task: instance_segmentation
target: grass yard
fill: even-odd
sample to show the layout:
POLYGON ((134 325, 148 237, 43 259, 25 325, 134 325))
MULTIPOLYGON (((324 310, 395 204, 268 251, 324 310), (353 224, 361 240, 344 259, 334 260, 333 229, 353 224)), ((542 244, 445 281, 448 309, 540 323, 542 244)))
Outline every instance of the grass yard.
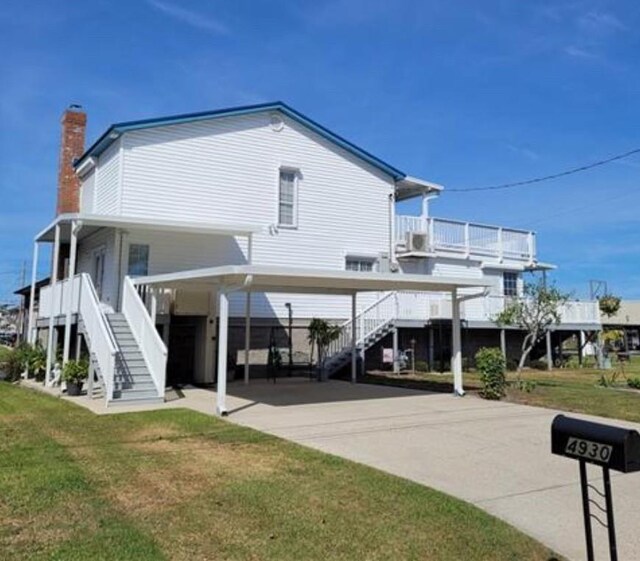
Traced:
MULTIPOLYGON (((596 369, 557 369, 550 371, 530 369, 523 371, 521 378, 536 383, 535 389, 530 392, 521 391, 512 387, 508 388, 506 399, 512 402, 631 421, 640 422, 640 391, 631 391, 626 384, 626 377, 640 377, 640 357, 633 357, 630 363, 625 366, 625 372, 620 374, 612 386, 605 388, 598 384, 602 372, 596 369)), ((368 374, 367 379, 372 382, 397 385, 410 388, 434 391, 453 391, 452 374, 442 374, 424 373, 394 375, 389 372, 368 374)), ((476 372, 465 372, 464 377, 465 390, 473 392, 478 391, 481 387, 479 376, 476 372)), ((515 372, 509 372, 506 379, 513 382, 516 378, 515 372)), ((606 371, 606 376, 611 376, 612 371, 606 371)))
POLYGON ((556 559, 545 547, 506 524, 465 503, 419 485, 196 412, 181 409, 142 413, 97 416, 68 402, 13 385, 0 382, 0 557, 3 561, 24 560, 251 560, 460 560, 515 561, 556 559))

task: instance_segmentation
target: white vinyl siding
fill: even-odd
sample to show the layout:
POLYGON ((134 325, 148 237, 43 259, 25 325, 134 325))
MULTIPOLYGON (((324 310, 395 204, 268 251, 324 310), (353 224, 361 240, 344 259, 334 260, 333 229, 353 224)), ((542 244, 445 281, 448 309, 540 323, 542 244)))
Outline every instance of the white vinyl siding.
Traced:
POLYGON ((94 213, 95 189, 95 178, 96 174, 94 169, 92 171, 81 179, 80 198, 80 213, 90 214, 94 213))
POLYGON ((97 249, 105 248, 104 269, 105 269, 102 290, 102 296, 101 300, 105 303, 115 308, 117 304, 118 281, 117 276, 116 233, 114 229, 105 229, 98 230, 94 233, 82 239, 79 243, 77 269, 78 273, 88 273, 92 278, 95 284, 95 263, 94 256, 97 249))
POLYGON ((120 190, 120 179, 121 169, 120 146, 121 140, 117 140, 99 156, 98 162, 97 179, 95 186, 94 213, 99 214, 114 215, 119 214, 121 197, 120 190))
MULTIPOLYGON (((261 226, 264 230, 253 238, 253 264, 341 270, 345 268, 345 247, 357 255, 377 255, 388 250, 388 198, 394 189, 393 179, 293 120, 284 117, 285 127, 277 133, 271 128, 269 114, 256 114, 128 132, 123 136, 124 162, 122 215, 196 222, 248 223, 261 226), (285 170, 298 170, 295 218, 297 228, 278 227, 279 199, 279 172, 285 170)), ((347 318, 350 313, 349 298, 330 296, 272 294, 267 296, 253 295, 252 313, 257 317, 286 317, 285 302, 292 302, 295 317, 324 317, 347 318)), ((168 254, 164 272, 186 269, 184 255, 197 257, 199 247, 204 256, 211 256, 204 238, 192 248, 181 244, 180 249, 168 254)), ((232 239, 235 249, 215 257, 215 264, 246 263, 245 241, 232 239)), ((155 238, 150 243, 150 274, 154 274, 158 245, 155 238)), ((242 297, 232 297, 231 314, 243 316, 242 297)), ((363 295, 358 301, 365 302, 371 297, 363 295)))
POLYGON ((278 224, 285 227, 296 227, 296 211, 297 189, 297 175, 295 171, 291 170, 280 170, 279 179, 278 224))

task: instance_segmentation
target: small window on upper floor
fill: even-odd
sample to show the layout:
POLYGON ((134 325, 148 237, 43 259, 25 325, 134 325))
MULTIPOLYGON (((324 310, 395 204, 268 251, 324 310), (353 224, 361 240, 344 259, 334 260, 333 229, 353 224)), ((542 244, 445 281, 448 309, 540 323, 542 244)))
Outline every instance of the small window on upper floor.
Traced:
POLYGON ((345 264, 345 269, 349 271, 371 272, 374 271, 376 262, 374 258, 352 257, 347 257, 345 264))
POLYGON ((518 274, 513 272, 503 272, 503 292, 504 296, 513 297, 518 297, 518 274))
POLYGON ((145 276, 148 274, 149 252, 149 245, 145 244, 130 244, 129 249, 127 274, 130 276, 145 276))
POLYGON ((278 225, 280 226, 293 228, 297 226, 297 207, 298 175, 296 170, 288 169, 281 169, 279 177, 278 219, 278 225))

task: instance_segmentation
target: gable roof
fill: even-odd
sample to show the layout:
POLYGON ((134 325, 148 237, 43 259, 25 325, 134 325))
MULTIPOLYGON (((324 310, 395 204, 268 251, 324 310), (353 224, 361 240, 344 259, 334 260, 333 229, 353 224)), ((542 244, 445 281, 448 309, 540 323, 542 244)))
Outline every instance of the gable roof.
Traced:
POLYGON ((170 125, 266 112, 278 111, 319 134, 323 137, 388 175, 396 181, 405 178, 406 174, 309 118, 280 101, 194 113, 184 114, 112 124, 89 148, 75 163, 73 167, 77 168, 89 157, 98 156, 108 148, 112 143, 124 133, 131 131, 170 125))

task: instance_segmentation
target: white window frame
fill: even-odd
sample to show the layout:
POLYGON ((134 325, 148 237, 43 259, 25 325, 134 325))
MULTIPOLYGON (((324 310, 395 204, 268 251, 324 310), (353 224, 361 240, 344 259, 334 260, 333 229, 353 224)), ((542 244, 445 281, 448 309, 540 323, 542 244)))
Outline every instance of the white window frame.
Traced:
POLYGON ((148 276, 151 257, 151 248, 150 244, 146 243, 130 242, 128 245, 127 251, 126 272, 127 276, 148 276), (130 272, 131 260, 131 249, 135 246, 147 246, 147 252, 146 275, 134 275, 130 272))
POLYGON ((276 222, 278 228, 287 229, 298 229, 299 191, 300 169, 293 166, 282 165, 278 168, 276 190, 276 222), (293 189, 293 206, 292 210, 293 222, 292 224, 283 224, 280 220, 280 197, 281 177, 282 173, 292 173, 294 178, 293 189))
POLYGON ((344 267, 345 271, 360 272, 377 272, 379 265, 379 258, 369 255, 345 254, 344 267), (347 265, 349 261, 356 262, 361 264, 366 262, 371 264, 371 271, 364 271, 360 268, 356 269, 349 269, 347 265))
POLYGON ((519 286, 520 284, 520 280, 518 272, 514 271, 503 271, 502 278, 502 295, 506 298, 517 298, 520 294, 520 290, 519 286), (515 294, 506 294, 506 287, 505 276, 507 275, 511 275, 515 276, 515 294))

